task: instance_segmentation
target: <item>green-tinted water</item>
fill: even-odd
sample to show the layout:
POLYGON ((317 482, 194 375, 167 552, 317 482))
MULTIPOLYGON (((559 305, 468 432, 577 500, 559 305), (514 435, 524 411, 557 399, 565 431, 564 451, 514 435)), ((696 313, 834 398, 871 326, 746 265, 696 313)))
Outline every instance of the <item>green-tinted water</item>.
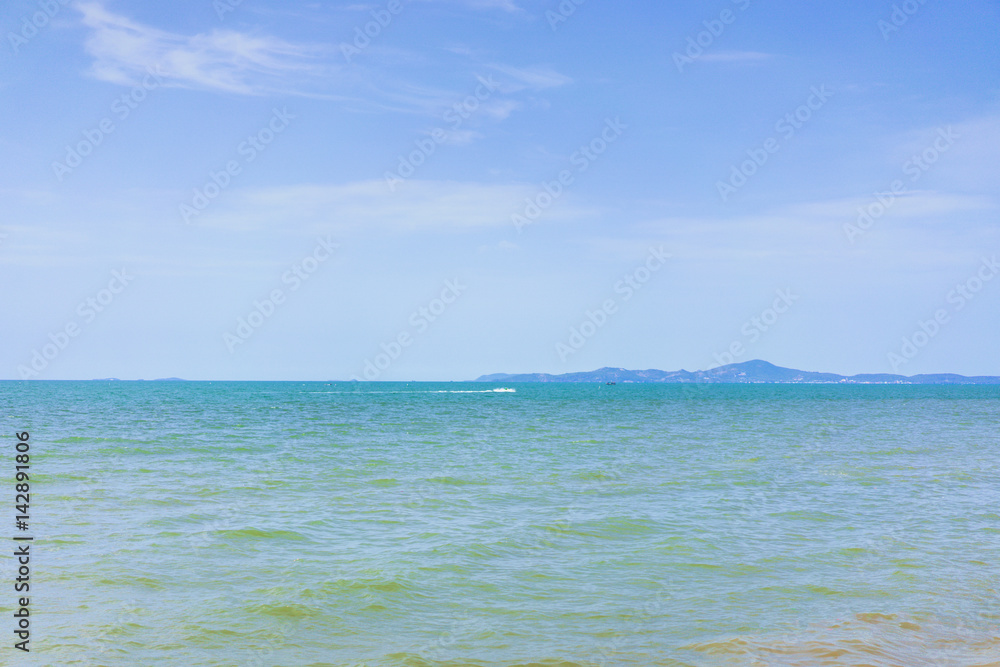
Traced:
MULTIPOLYGON (((513 393, 478 384, 162 383, 0 382, 5 468, 13 470, 14 430, 32 432, 32 653, 13 652, 12 583, 2 597, 5 664, 53 665, 971 665, 1000 660, 997 593, 1000 570, 1000 387, 512 385, 513 393)), ((11 583, 16 565, 8 556, 1 576, 11 583)))

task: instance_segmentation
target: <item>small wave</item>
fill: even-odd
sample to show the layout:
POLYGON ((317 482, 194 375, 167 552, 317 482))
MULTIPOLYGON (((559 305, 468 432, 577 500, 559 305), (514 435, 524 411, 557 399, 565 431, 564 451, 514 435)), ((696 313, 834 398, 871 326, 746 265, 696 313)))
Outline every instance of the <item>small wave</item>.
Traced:
POLYGON ((912 618, 882 613, 860 613, 849 619, 802 628, 798 632, 736 637, 727 640, 682 646, 681 650, 691 650, 729 661, 725 664, 779 664, 791 667, 813 667, 817 665, 865 664, 874 666, 931 664, 952 665, 994 665, 1000 655, 1000 642, 989 625, 980 626, 965 619, 912 618))
POLYGON ((304 605, 295 603, 275 604, 277 603, 265 603, 249 606, 247 609, 250 613, 279 618, 298 619, 314 616, 320 614, 316 610, 304 605))
POLYGON ((231 539, 246 539, 250 540, 265 539, 276 539, 298 541, 306 541, 309 539, 298 532, 287 530, 265 530, 254 528, 245 528, 243 529, 233 529, 216 531, 215 534, 220 537, 231 539))
POLYGON ((587 481, 600 481, 615 480, 622 479, 620 475, 613 473, 606 473, 602 471, 589 471, 587 472, 582 472, 576 473, 572 476, 576 479, 587 481))
POLYGON ((475 480, 465 479, 449 476, 443 476, 439 477, 429 478, 424 481, 431 483, 436 483, 448 485, 462 486, 467 485, 483 485, 488 483, 480 480, 475 480))
POLYGON ((167 590, 166 583, 152 577, 138 576, 133 576, 120 574, 112 578, 101 578, 96 582, 101 586, 120 586, 143 587, 158 590, 167 590))
POLYGON ((417 594, 417 586, 410 581, 403 577, 370 577, 354 579, 339 579, 326 582, 318 590, 323 594, 340 594, 346 591, 361 591, 369 593, 375 592, 382 593, 398 593, 417 594))

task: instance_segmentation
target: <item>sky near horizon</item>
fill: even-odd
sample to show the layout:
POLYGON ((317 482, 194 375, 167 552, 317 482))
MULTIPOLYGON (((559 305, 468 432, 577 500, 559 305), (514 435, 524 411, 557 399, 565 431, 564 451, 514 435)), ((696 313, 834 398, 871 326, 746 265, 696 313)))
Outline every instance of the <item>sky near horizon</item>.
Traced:
POLYGON ((1000 375, 1000 233, 997 222, 1000 187, 1000 5, 985 0, 815 3, 734 0, 613 3, 590 0, 390 0, 370 3, 254 0, 101 1, 13 0, 0 9, 0 263, 3 309, 0 379, 182 378, 250 380, 465 380, 496 372, 575 372, 605 366, 696 370, 751 358, 815 372, 1000 375))

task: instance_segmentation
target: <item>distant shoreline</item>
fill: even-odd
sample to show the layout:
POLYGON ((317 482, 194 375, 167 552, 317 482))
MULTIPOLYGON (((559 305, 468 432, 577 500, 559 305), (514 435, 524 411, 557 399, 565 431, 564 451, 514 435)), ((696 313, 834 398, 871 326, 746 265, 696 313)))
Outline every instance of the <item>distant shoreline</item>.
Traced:
POLYGON ((954 374, 926 374, 911 376, 888 374, 861 374, 850 376, 828 373, 822 373, 783 368, 761 360, 730 364, 705 371, 692 371, 632 370, 606 367, 593 371, 554 375, 541 373, 529 374, 495 374, 479 376, 474 382, 600 383, 691 384, 804 384, 879 385, 989 385, 1000 384, 1000 376, 965 376, 954 374))

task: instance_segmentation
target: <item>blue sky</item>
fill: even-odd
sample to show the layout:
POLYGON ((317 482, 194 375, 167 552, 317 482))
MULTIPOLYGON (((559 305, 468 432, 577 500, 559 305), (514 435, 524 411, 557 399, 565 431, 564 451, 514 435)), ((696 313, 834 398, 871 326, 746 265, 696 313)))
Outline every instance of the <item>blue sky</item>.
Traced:
POLYGON ((493 372, 568 372, 610 366, 691 370, 756 358, 816 371, 1000 374, 997 198, 1000 181, 1000 8, 991 2, 760 2, 753 0, 671 3, 532 0, 409 0, 369 3, 179 0, 175 2, 13 0, 1 9, 0 88, 0 259, 3 307, 0 377, 54 379, 124 378, 462 380, 493 372))

